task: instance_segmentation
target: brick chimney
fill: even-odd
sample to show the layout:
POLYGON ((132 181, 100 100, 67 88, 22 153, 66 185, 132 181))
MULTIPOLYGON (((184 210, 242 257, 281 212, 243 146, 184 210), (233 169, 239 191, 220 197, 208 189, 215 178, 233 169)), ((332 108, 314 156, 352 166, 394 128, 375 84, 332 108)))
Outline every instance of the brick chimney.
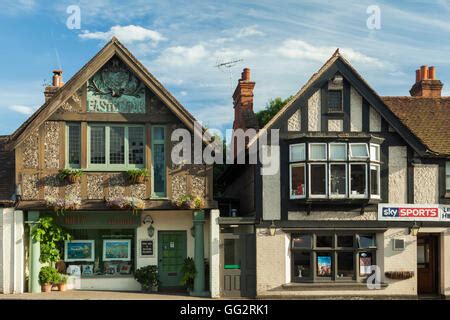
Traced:
POLYGON ((250 80, 250 68, 245 68, 241 75, 241 79, 238 80, 238 84, 234 92, 233 96, 234 108, 235 112, 234 116, 233 129, 241 128, 246 129, 250 124, 246 123, 244 113, 248 113, 253 114, 253 90, 255 86, 255 82, 250 80), (245 112, 246 110, 251 112, 245 112))
POLYGON ((429 67, 425 65, 416 70, 416 81, 410 90, 411 96, 420 97, 429 97, 433 98, 437 97, 441 97, 441 93, 443 85, 441 81, 436 78, 436 70, 434 66, 429 67))
POLYGON ((63 70, 57 69, 53 71, 53 74, 52 85, 46 87, 44 93, 46 103, 54 94, 55 94, 58 89, 64 85, 62 77, 63 70))

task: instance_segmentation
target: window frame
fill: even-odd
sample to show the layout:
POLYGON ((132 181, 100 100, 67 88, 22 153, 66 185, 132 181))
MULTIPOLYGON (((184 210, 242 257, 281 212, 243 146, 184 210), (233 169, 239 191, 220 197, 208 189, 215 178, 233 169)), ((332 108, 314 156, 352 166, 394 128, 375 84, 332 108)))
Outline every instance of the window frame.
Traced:
POLYGON ((290 240, 289 251, 291 259, 290 268, 291 272, 290 277, 290 283, 340 283, 345 282, 364 283, 367 279, 369 275, 361 275, 360 254, 366 252, 371 253, 372 258, 371 265, 377 265, 377 253, 379 249, 377 245, 377 232, 365 232, 361 233, 355 230, 334 231, 330 230, 328 231, 292 231, 290 234, 290 240), (351 253, 353 258, 353 275, 349 276, 339 277, 338 270, 339 272, 338 257, 338 253, 351 253), (309 255, 309 262, 310 276, 299 278, 298 273, 295 267, 294 253, 305 254, 309 255), (321 254, 331 254, 331 277, 322 277, 317 275, 317 256, 321 254), (293 239, 299 236, 311 236, 311 247, 293 247, 293 239), (375 245, 367 248, 360 248, 358 242, 361 235, 372 235, 374 238, 375 245), (316 242, 317 236, 326 235, 331 236, 333 240, 332 247, 317 247, 316 242), (338 236, 352 236, 353 240, 352 247, 338 247, 338 236))
POLYGON ((307 195, 306 188, 306 163, 302 162, 298 162, 300 163, 291 163, 289 166, 289 181, 290 189, 289 191, 290 195, 290 199, 299 199, 306 198, 306 193, 307 195), (303 195, 292 195, 292 168, 295 167, 303 167, 304 172, 305 184, 304 182, 305 187, 303 195))
POLYGON ((339 113, 343 112, 344 107, 343 98, 344 94, 342 89, 328 89, 327 92, 327 112, 330 113, 339 113), (340 108, 338 109, 334 108, 330 108, 329 101, 330 103, 330 99, 329 99, 331 91, 332 92, 339 92, 340 94, 340 108))
POLYGON ((152 149, 151 158, 151 171, 152 191, 152 198, 167 198, 167 125, 151 125, 151 151, 152 149), (155 192, 155 188, 154 167, 155 163, 154 158, 155 153, 154 152, 154 144, 164 144, 164 176, 163 174, 164 180, 164 192, 155 192), (164 132, 164 140, 158 140, 154 138, 154 130, 157 128, 163 128, 164 132))
POLYGON ((369 188, 370 198, 376 199, 380 199, 381 197, 381 166, 380 164, 371 162, 369 165, 370 183, 369 188), (372 181, 371 170, 372 172, 372 167, 376 167, 377 169, 377 190, 378 194, 372 194, 372 190, 371 185, 372 181))
POLYGON ((289 147, 289 162, 293 162, 306 161, 306 147, 305 143, 298 143, 294 144, 290 144, 289 147), (303 146, 303 158, 301 159, 296 160, 292 159, 292 149, 295 149, 293 148, 298 146, 303 146))
POLYGON ((450 183, 447 184, 447 179, 450 179, 450 161, 446 161, 445 166, 445 183, 446 187, 445 188, 447 193, 450 193, 450 183))
POLYGON ((347 143, 339 142, 331 142, 329 143, 328 144, 328 157, 329 161, 334 161, 332 162, 341 161, 348 161, 348 148, 347 143), (343 145, 345 149, 345 158, 343 159, 331 159, 331 147, 334 145, 343 145))
POLYGON ((329 179, 327 179, 328 183, 328 194, 330 199, 339 199, 346 198, 348 197, 349 183, 348 168, 348 164, 344 162, 330 162, 328 165, 328 175, 329 179), (332 195, 331 190, 331 166, 334 165, 343 165, 345 168, 345 194, 332 195))
POLYGON ((369 148, 369 159, 371 163, 373 162, 380 163, 381 161, 381 154, 380 145, 378 144, 370 143, 369 148), (376 159, 372 159, 372 155, 371 148, 374 147, 376 149, 376 153, 377 157, 376 159))
POLYGON ((308 165, 308 194, 310 198, 327 198, 328 196, 328 172, 327 167, 328 167, 326 162, 309 162, 308 165), (325 189, 325 194, 323 194, 315 195, 311 194, 311 180, 312 182, 311 175, 311 165, 323 165, 325 168, 325 186, 324 191, 325 189))
POLYGON ((370 160, 370 152, 368 147, 368 143, 349 143, 348 150, 348 159, 351 160, 361 161, 364 160, 370 160), (361 145, 365 146, 367 154, 367 156, 353 156, 352 153, 352 146, 359 146, 357 145, 361 146, 361 145))
POLYGON ((78 169, 82 168, 81 167, 82 147, 82 132, 81 123, 73 122, 66 122, 65 131, 65 162, 65 168, 78 169), (69 161, 70 158, 69 153, 70 131, 70 127, 78 127, 79 133, 79 151, 78 149, 79 155, 79 164, 71 164, 69 161))
POLYGON ((322 161, 327 161, 328 159, 328 155, 327 148, 328 150, 327 144, 329 143, 315 142, 310 142, 312 143, 308 143, 308 161, 315 161, 319 162, 322 161), (325 157, 321 159, 312 159, 311 157, 312 153, 311 151, 311 147, 315 145, 322 145, 326 147, 324 149, 325 153, 325 157))
POLYGON ((348 190, 349 198, 357 199, 360 198, 368 198, 368 180, 367 163, 361 162, 351 162, 349 163, 348 174, 348 181, 349 185, 348 186, 348 190), (363 194, 352 195, 352 188, 351 173, 352 173, 351 169, 352 165, 364 165, 365 171, 364 169, 365 179, 365 193, 363 194))
POLYGON ((145 150, 146 142, 145 125, 137 124, 126 124, 104 123, 87 123, 87 170, 98 171, 123 171, 133 169, 140 169, 145 168, 146 159, 145 150), (143 129, 144 158, 143 164, 129 164, 129 151, 128 128, 130 127, 142 127, 143 129), (91 164, 91 127, 105 127, 105 164, 91 164), (110 127, 124 127, 124 164, 110 164, 110 127))

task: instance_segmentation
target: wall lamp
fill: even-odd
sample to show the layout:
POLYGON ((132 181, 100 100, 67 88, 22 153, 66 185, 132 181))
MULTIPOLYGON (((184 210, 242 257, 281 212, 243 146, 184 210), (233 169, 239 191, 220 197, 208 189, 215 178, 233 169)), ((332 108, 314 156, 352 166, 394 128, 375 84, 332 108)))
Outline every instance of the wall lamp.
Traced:
POLYGON ((418 222, 414 222, 413 226, 410 227, 409 231, 410 235, 415 236, 417 236, 419 231, 420 227, 417 223, 418 222))
POLYGON ((273 220, 272 221, 272 222, 270 226, 269 227, 269 233, 271 236, 275 236, 276 231, 276 227, 273 220))
POLYGON ((155 229, 154 230, 153 222, 154 222, 151 216, 150 215, 146 215, 143 220, 142 222, 145 226, 145 224, 149 224, 149 228, 148 226, 147 230, 148 235, 151 239, 154 235, 155 229))

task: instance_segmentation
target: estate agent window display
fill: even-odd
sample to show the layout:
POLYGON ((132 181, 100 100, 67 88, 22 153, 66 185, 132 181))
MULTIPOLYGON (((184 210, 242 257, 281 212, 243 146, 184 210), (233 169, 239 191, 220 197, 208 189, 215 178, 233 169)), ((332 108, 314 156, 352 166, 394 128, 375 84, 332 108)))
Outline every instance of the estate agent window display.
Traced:
POLYGON ((331 233, 318 232, 316 233, 295 233, 291 234, 291 282, 364 282, 372 272, 370 266, 376 264, 376 235, 372 233, 351 233, 353 232, 331 233))

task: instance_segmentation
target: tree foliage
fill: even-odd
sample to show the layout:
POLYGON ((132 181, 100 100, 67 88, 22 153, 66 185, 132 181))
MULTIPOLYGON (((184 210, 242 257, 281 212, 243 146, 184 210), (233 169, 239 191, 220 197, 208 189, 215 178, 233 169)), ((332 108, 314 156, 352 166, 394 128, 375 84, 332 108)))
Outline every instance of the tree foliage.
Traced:
POLYGON ((288 97, 288 98, 283 100, 281 97, 276 97, 275 99, 271 99, 267 102, 265 107, 264 109, 257 112, 256 113, 256 117, 257 117, 260 128, 264 127, 279 111, 282 108, 291 100, 292 96, 288 97))
POLYGON ((64 242, 72 239, 71 235, 62 228, 55 223, 53 217, 41 217, 37 222, 32 228, 32 240, 40 242, 40 262, 49 264, 54 263, 61 259, 61 255, 60 250, 64 242))

